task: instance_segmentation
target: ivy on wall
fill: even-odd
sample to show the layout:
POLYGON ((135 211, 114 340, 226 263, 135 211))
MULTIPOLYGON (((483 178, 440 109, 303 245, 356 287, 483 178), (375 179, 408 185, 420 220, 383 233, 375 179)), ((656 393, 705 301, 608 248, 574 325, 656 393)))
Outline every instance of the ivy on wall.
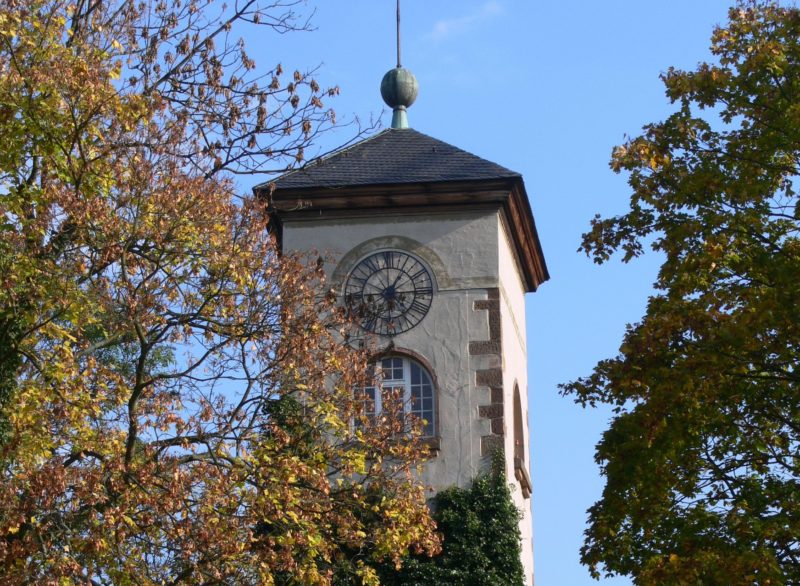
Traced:
POLYGON ((382 568, 380 572, 381 584, 389 586, 438 586, 445 584, 452 586, 520 586, 525 584, 524 572, 521 560, 521 537, 519 529, 520 513, 513 502, 501 459, 496 458, 493 472, 477 478, 469 489, 454 487, 439 493, 434 500, 434 517, 444 538, 441 554, 432 558, 424 557, 410 557, 399 571, 392 568, 382 568))

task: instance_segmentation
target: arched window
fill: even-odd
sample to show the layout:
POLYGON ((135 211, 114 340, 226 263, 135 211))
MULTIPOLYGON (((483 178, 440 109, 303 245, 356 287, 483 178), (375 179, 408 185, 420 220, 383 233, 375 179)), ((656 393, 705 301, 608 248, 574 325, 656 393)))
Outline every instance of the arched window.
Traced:
POLYGON ((365 414, 369 417, 373 417, 382 412, 384 398, 392 394, 401 399, 404 413, 411 416, 422 424, 422 436, 427 437, 434 437, 436 432, 435 425, 435 404, 434 387, 431 375, 418 361, 402 356, 387 356, 377 361, 374 366, 373 386, 364 387, 365 403, 365 414))
POLYGON ((526 452, 524 426, 521 400, 519 388, 515 383, 513 399, 514 451, 514 462, 515 476, 520 483, 522 494, 525 499, 530 498, 532 491, 532 485, 530 476, 526 462, 526 452))
POLYGON ((519 459, 520 463, 524 464, 526 459, 525 455, 526 449, 525 450, 523 419, 521 401, 519 388, 515 383, 513 401, 513 415, 514 437, 514 454, 515 458, 519 459))

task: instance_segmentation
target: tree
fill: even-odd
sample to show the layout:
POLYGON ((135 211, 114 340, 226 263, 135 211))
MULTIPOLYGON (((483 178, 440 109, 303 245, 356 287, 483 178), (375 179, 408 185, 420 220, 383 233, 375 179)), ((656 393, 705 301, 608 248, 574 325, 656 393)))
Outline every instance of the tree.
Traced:
POLYGON ((368 353, 343 344, 348 325, 315 262, 277 253, 261 200, 237 196, 232 174, 283 168, 303 158, 303 149, 334 121, 322 100, 337 90, 322 91, 311 76, 297 72, 284 84, 280 67, 252 80, 255 64, 231 36, 234 25, 260 23, 281 33, 301 24, 291 2, 277 0, 265 6, 246 0, 230 6, 196 1, 11 0, 0 9, 0 371, 0 582, 22 584, 329 583, 335 572, 367 584, 377 582, 366 561, 399 560, 408 550, 435 552, 438 546, 422 490, 411 473, 423 454, 415 434, 398 434, 396 417, 365 419, 353 390, 364 385, 368 353))
POLYGON ((614 149, 611 168, 628 174, 632 192, 629 212, 618 217, 594 220, 591 231, 584 235, 582 249, 600 264, 619 250, 625 262, 643 253, 646 244, 664 257, 643 321, 628 328, 618 356, 598 363, 592 375, 562 386, 583 405, 612 404, 616 415, 598 445, 596 456, 607 482, 601 500, 592 507, 581 559, 597 577, 601 573, 630 575, 639 584, 795 584, 800 582, 800 201, 795 187, 800 151, 800 10, 768 1, 741 2, 729 11, 729 23, 714 30, 711 49, 717 61, 700 64, 695 71, 669 70, 663 77, 667 95, 679 108, 664 121, 646 126, 642 135, 614 149))

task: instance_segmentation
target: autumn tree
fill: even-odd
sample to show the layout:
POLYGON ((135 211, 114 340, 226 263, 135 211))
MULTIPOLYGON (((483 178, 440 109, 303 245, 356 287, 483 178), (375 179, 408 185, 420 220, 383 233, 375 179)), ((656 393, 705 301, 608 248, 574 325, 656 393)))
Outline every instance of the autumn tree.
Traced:
POLYGON ((716 59, 691 71, 670 70, 662 76, 668 96, 678 109, 664 121, 646 126, 642 135, 613 150, 612 170, 629 174, 630 210, 622 216, 595 220, 581 247, 600 264, 619 251, 627 262, 650 246, 664 258, 644 318, 627 331, 618 356, 598 363, 592 375, 563 386, 582 405, 610 404, 616 413, 595 454, 607 481, 601 500, 592 507, 581 558, 596 577, 603 573, 633 576, 636 584, 800 584, 800 237, 800 200, 795 186, 800 158, 800 10, 770 2, 742 2, 730 10, 728 23, 713 32, 711 51, 716 59))
POLYGON ((422 491, 411 474, 422 454, 415 435, 398 433, 398 418, 366 419, 354 390, 365 384, 368 353, 342 344, 348 325, 315 262, 277 254, 261 201, 238 196, 233 174, 284 169, 303 158, 303 149, 335 122, 325 103, 337 90, 322 90, 310 75, 294 71, 286 81, 280 65, 260 74, 234 33, 241 24, 282 32, 305 26, 292 1, 255 2, 86 0, 6 0, 0 7, 0 360, 0 581, 5 584, 328 584, 334 575, 350 576, 354 583, 376 583, 368 562, 399 561, 409 550, 434 552, 438 546, 422 491))

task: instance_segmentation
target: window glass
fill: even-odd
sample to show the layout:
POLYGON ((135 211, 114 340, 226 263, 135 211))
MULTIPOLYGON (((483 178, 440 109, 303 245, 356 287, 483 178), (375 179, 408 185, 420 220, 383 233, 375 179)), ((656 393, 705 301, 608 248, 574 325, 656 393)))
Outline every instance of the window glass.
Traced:
POLYGON ((363 389, 363 400, 365 405, 364 410, 365 415, 371 418, 375 415, 376 411, 375 402, 375 387, 367 387, 363 389))
POLYGON ((431 379, 427 372, 417 363, 410 361, 410 399, 409 412, 423 422, 423 435, 428 436, 432 436, 434 431, 434 424, 433 387, 431 379))
POLYGON ((426 437, 431 437, 435 435, 435 403, 434 390, 431 376, 423 366, 412 359, 396 356, 381 359, 374 373, 375 386, 366 387, 363 389, 365 404, 365 414, 369 417, 373 417, 382 411, 382 400, 393 394, 402 400, 404 413, 422 424, 422 434, 426 437), (382 392, 376 392, 379 387, 382 392))

